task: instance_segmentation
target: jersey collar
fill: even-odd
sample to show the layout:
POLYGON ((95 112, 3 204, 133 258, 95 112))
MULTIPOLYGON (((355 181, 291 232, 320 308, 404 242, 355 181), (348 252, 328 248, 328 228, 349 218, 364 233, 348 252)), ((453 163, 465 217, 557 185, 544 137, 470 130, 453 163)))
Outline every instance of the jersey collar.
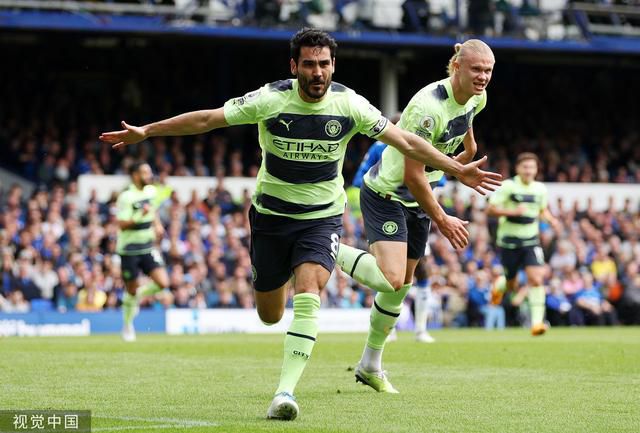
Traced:
MULTIPOLYGON (((450 76, 449 78, 445 79, 444 81, 445 81, 444 85, 448 95, 448 99, 452 102, 451 103, 457 107, 466 107, 466 104, 460 104, 456 101, 452 87, 451 80, 450 76)), ((471 99, 470 97, 469 102, 471 99)))

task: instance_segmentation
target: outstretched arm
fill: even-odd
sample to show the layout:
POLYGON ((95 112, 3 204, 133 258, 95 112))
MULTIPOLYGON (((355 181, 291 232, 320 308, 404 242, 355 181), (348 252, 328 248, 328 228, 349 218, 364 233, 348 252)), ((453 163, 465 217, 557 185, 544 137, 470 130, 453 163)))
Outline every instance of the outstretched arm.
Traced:
POLYGON ((478 167, 486 161, 486 156, 480 160, 464 165, 442 153, 425 140, 416 135, 403 130, 392 124, 390 124, 380 138, 381 141, 396 148, 406 156, 416 160, 430 167, 444 171, 456 177, 464 184, 475 190, 481 194, 485 195, 487 191, 494 191, 501 183, 502 176, 496 173, 488 172, 482 170, 478 167))
POLYGON ((229 126, 224 115, 224 110, 222 107, 216 109, 195 111, 186 113, 164 120, 139 127, 130 125, 123 121, 121 123, 123 130, 102 133, 99 139, 110 144, 115 148, 119 148, 128 145, 138 143, 150 137, 159 136, 169 136, 192 135, 204 133, 219 128, 229 126))
POLYGON ((455 217, 447 215, 435 198, 431 187, 427 181, 424 171, 424 165, 417 161, 405 157, 405 165, 404 182, 421 207, 430 217, 435 223, 454 248, 463 248, 467 245, 469 234, 465 227, 469 223, 455 217))

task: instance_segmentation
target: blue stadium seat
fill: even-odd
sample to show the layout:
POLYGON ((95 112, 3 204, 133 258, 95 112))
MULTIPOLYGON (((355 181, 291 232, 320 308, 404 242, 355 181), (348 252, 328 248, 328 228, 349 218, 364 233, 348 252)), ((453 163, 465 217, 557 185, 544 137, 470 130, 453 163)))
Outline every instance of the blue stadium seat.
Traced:
POLYGON ((54 306, 52 301, 47 299, 33 299, 31 302, 31 311, 34 312, 41 312, 52 311, 54 310, 54 306))

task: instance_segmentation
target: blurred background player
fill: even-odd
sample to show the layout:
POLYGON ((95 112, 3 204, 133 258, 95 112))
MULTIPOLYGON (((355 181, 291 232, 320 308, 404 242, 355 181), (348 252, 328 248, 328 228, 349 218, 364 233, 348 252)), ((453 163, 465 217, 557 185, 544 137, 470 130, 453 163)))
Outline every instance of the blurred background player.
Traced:
POLYGON ((118 147, 138 142, 153 136, 198 134, 231 125, 258 124, 263 158, 249 216, 251 224, 251 258, 253 269, 256 304, 259 316, 265 324, 276 324, 282 317, 291 285, 295 291, 293 302, 294 318, 285 337, 284 358, 280 382, 267 413, 269 419, 294 420, 300 412, 293 392, 311 355, 318 331, 318 311, 320 307, 320 292, 326 284, 334 267, 340 239, 345 200, 341 170, 347 144, 353 135, 359 132, 384 141, 410 156, 453 173, 464 183, 478 189, 491 188, 502 179, 500 175, 478 169, 483 160, 465 165, 443 155, 421 138, 397 128, 364 98, 342 85, 332 82, 337 44, 326 32, 304 27, 291 40, 290 72, 297 78, 272 83, 242 97, 229 100, 222 108, 187 113, 141 127, 122 124, 125 129, 102 134, 101 139, 118 147))
POLYGON ((122 338, 128 342, 135 341, 136 336, 133 324, 133 320, 137 314, 139 301, 142 297, 151 296, 169 286, 169 278, 161 255, 155 248, 156 236, 163 234, 163 228, 156 215, 156 210, 159 203, 159 195, 156 187, 152 183, 152 171, 148 163, 138 162, 133 164, 130 169, 131 185, 119 195, 117 202, 117 217, 119 228, 117 240, 117 252, 121 257, 121 268, 126 290, 123 296, 123 325, 122 338), (152 280, 140 287, 138 278, 140 270, 152 280))
POLYGON ((415 277, 414 312, 414 326, 415 338, 417 342, 426 343, 433 343, 436 341, 427 330, 429 313, 429 303, 431 299, 431 288, 429 284, 428 273, 428 266, 426 258, 429 254, 429 246, 427 246, 424 257, 420 258, 415 270, 415 277))
MULTIPOLYGON (((373 256, 361 250, 345 245, 340 246, 338 262, 342 269, 358 281, 378 291, 371 312, 371 325, 363 354, 355 373, 357 380, 380 392, 397 392, 388 380, 382 369, 382 354, 387 337, 396 324, 405 298, 412 285, 414 273, 419 259, 424 256, 432 217, 454 248, 464 248, 468 242, 467 222, 447 215, 437 202, 431 189, 445 174, 407 158, 392 149, 385 149, 380 160, 364 176, 360 202, 367 237, 373 256), (390 284, 395 292, 385 293, 378 289, 390 284)), ((413 97, 403 112, 399 123, 400 127, 430 141, 442 154, 453 154, 462 142, 465 150, 455 157, 461 164, 472 161, 477 150, 472 127, 473 118, 486 106, 486 88, 491 80, 495 59, 491 50, 484 42, 473 39, 454 46, 455 52, 448 65, 449 77, 426 86, 413 97)), ((421 275, 421 284, 425 283, 426 275, 421 275)))
POLYGON ((497 244, 500 248, 501 260, 507 281, 507 290, 511 295, 518 291, 518 272, 523 268, 526 274, 528 289, 528 298, 531 315, 531 333, 535 336, 544 334, 547 328, 544 323, 546 292, 543 284, 544 276, 544 254, 540 245, 539 230, 540 217, 549 222, 558 233, 560 225, 548 209, 547 190, 544 184, 535 180, 538 172, 539 159, 535 154, 526 152, 518 156, 516 162, 516 176, 505 181, 503 185, 489 200, 488 212, 490 216, 499 217, 497 236, 497 244))

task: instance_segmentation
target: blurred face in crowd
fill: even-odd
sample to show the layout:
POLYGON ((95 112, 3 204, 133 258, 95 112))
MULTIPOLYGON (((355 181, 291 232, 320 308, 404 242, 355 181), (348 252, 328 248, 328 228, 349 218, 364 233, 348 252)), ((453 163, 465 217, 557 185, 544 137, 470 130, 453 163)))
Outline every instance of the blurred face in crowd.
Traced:
POLYGON ((459 84, 459 88, 463 96, 469 97, 476 95, 481 95, 488 85, 491 79, 495 60, 492 51, 488 48, 479 51, 471 50, 467 51, 464 56, 454 63, 455 73, 456 79, 459 84))
POLYGON ((332 75, 335 70, 335 58, 331 57, 330 47, 315 47, 303 46, 300 50, 300 54, 297 60, 291 58, 290 65, 292 74, 297 77, 300 89, 302 91, 301 98, 307 102, 315 102, 321 100, 326 93, 331 83, 332 75))
POLYGON ((152 183, 153 178, 153 174, 151 168, 148 164, 142 164, 132 175, 132 179, 135 184, 140 187, 143 187, 152 183))
POLYGON ((516 167, 516 171, 519 176, 523 182, 527 184, 533 181, 537 174, 538 169, 537 162, 533 159, 525 159, 519 163, 516 167))

